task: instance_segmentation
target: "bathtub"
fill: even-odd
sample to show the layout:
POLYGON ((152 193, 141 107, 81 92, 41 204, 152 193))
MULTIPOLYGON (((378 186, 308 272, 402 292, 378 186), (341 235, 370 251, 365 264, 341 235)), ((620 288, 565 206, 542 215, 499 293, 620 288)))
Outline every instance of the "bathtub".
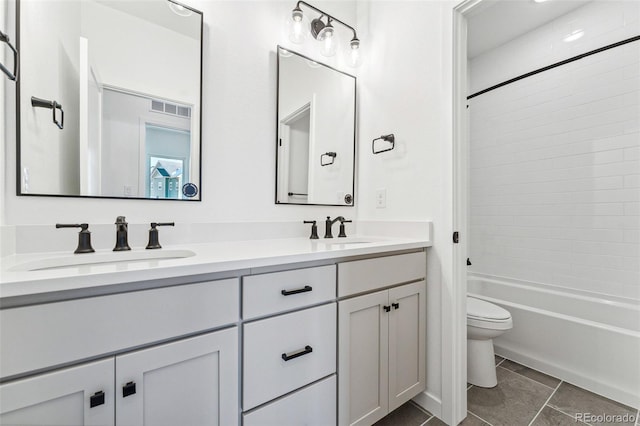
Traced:
POLYGON ((599 394, 636 408, 640 408, 640 301, 613 297, 553 286, 474 274, 469 274, 468 279, 468 295, 497 304, 510 311, 513 318, 514 328, 494 341, 496 353, 510 359, 599 394))

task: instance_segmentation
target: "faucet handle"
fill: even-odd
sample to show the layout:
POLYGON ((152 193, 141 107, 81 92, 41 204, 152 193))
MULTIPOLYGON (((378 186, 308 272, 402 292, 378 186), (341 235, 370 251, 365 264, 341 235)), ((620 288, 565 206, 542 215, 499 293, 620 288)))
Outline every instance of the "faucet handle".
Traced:
POLYGON ((302 222, 306 224, 312 224, 311 231, 310 239, 317 239, 319 238, 317 232, 317 224, 315 220, 311 221, 306 221, 306 220, 302 222))
POLYGON ((159 232, 157 228, 159 226, 175 226, 175 222, 167 222, 163 223, 151 222, 150 225, 151 227, 149 231, 149 240, 146 249, 160 249, 161 247, 159 240, 159 232))
POLYGON ((78 245, 74 253, 78 254, 85 253, 91 253, 95 251, 91 244, 91 234, 88 229, 90 224, 84 223, 80 224, 56 224, 56 228, 82 228, 78 235, 78 245))
POLYGON ((345 223, 352 223, 352 220, 348 220, 342 219, 340 222, 339 234, 338 236, 339 238, 343 238, 347 237, 346 233, 345 232, 345 223))

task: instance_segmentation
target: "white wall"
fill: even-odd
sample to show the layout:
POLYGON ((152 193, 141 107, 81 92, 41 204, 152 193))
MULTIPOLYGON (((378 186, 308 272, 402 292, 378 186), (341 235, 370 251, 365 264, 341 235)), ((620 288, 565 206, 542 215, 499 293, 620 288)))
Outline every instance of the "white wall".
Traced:
MULTIPOLYGON (((472 271, 486 274, 640 299, 640 43, 634 42, 537 75, 474 98, 470 102, 471 128, 471 203, 470 214, 472 271)), ((538 29, 471 61, 471 80, 475 90, 494 84, 506 77, 505 70, 518 74, 562 59, 636 35, 640 32, 640 2, 593 2, 538 29), (574 45, 560 41, 567 22, 579 23, 586 35, 574 45), (489 67, 487 63, 502 64, 498 67, 489 67), (550 52, 541 46, 553 47, 550 52)))
POLYGON ((359 5, 362 16, 369 16, 368 22, 360 21, 358 28, 365 55, 358 82, 359 98, 358 220, 394 220, 405 221, 430 219, 434 221, 434 246, 428 254, 427 335, 427 388, 423 401, 438 405, 443 395, 443 386, 448 386, 445 368, 452 361, 441 359, 443 315, 448 314, 440 309, 444 299, 455 296, 449 293, 449 279, 451 256, 451 217, 447 215, 447 206, 451 207, 451 132, 452 8, 456 2, 438 1, 362 1, 359 5), (395 133, 396 150, 377 155, 372 155, 371 140, 387 133, 395 133), (383 209, 376 208, 375 192, 382 188, 386 189, 387 207, 383 209))
MULTIPOLYGON (((27 1, 20 4, 25 17, 22 21, 24 38, 21 42, 20 63, 20 81, 23 100, 21 104, 21 124, 23 144, 21 152, 23 168, 28 170, 23 179, 23 192, 31 193, 75 194, 80 191, 79 145, 78 141, 79 125, 79 66, 80 4, 72 2, 27 1), (64 127, 61 131, 52 121, 52 109, 32 107, 30 100, 32 96, 51 101, 55 101, 62 105, 64 112, 64 127), (41 43, 44 39, 47 44, 45 48, 37 49, 21 48, 31 46, 35 43, 41 43), (56 36, 52 38, 50 25, 42 25, 42 22, 55 22, 56 36)), ((57 119, 62 120, 62 114, 56 110, 57 119)))
MULTIPOLYGON (((129 200, 64 199, 44 197, 16 197, 15 192, 15 112, 11 101, 6 114, 7 126, 5 169, 5 210, 4 225, 38 224, 49 225, 58 222, 88 221, 92 223, 112 223, 116 215, 126 215, 131 224, 169 219, 185 223, 247 221, 282 221, 310 219, 339 214, 353 219, 356 209, 347 207, 275 206, 274 201, 275 188, 276 74, 276 44, 287 46, 308 56, 320 58, 311 39, 300 47, 291 45, 287 37, 285 24, 293 6, 289 1, 219 1, 193 0, 186 3, 204 12, 205 26, 204 45, 203 118, 203 153, 202 202, 147 201, 129 200)), ((327 1, 314 3, 350 23, 356 22, 356 3, 327 1)), ((322 61, 344 69, 342 57, 322 61)))

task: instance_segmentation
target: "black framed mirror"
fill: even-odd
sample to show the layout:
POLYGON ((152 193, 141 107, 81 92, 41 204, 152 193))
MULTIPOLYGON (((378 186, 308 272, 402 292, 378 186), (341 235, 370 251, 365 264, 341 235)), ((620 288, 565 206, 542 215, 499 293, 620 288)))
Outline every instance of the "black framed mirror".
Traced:
POLYGON ((201 126, 203 13, 171 0, 17 0, 16 15, 21 74, 17 87, 17 195, 181 200, 201 200, 201 126))
POLYGON ((277 50, 278 81, 277 101, 276 178, 276 204, 326 205, 337 206, 354 206, 354 179, 356 147, 355 143, 356 121, 356 77, 279 46, 277 50))

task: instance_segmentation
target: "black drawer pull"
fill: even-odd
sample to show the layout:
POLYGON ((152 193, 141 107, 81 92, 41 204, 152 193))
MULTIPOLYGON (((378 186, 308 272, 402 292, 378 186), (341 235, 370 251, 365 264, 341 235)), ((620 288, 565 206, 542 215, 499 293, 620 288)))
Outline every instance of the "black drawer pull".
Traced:
POLYGON ((123 397, 126 397, 132 395, 136 393, 136 386, 135 382, 132 381, 125 384, 122 389, 123 393, 123 397))
POLYGON ((288 361, 295 358, 311 353, 313 350, 311 346, 308 345, 303 349, 295 352, 290 355, 283 353, 281 356, 284 361, 288 361))
POLYGON ((103 405, 105 402, 105 395, 103 391, 99 391, 90 397, 90 408, 97 407, 95 406, 103 405))
POLYGON ((390 312, 391 308, 390 306, 384 305, 383 308, 385 312, 390 312))
POLYGON ((397 303, 392 303, 393 308, 397 310, 398 308, 399 310, 399 303, 395 302, 397 303))
POLYGON ((281 293, 282 295, 287 296, 301 293, 308 292, 312 291, 312 287, 308 285, 306 285, 302 288, 293 290, 282 290, 281 293))

